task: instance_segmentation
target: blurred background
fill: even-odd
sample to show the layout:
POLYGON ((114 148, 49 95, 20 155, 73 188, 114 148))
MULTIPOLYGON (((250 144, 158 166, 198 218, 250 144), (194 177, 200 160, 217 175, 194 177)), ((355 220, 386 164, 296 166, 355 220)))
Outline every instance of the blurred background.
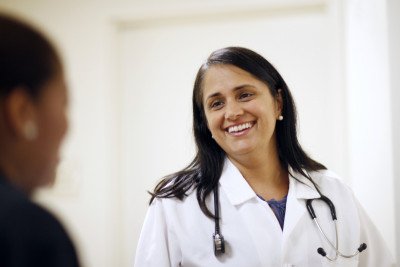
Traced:
POLYGON ((396 0, 201 0, 63 0, 0 0, 0 11, 18 15, 37 25, 53 39, 63 56, 70 89, 70 132, 65 145, 55 187, 38 192, 36 199, 60 217, 73 237, 84 265, 88 267, 132 266, 137 242, 148 204, 149 193, 162 176, 180 169, 190 162, 194 154, 193 139, 191 135, 191 92, 197 69, 212 51, 225 46, 243 46, 255 50, 272 62, 286 80, 294 96, 298 108, 300 141, 311 155, 341 176, 352 189, 382 234, 394 255, 400 258, 400 193, 400 140, 400 74, 400 1, 396 0))

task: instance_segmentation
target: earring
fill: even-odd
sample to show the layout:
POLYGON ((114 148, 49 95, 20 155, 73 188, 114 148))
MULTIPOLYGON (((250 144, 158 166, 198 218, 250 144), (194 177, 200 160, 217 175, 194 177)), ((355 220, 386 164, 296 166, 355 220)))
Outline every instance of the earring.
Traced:
POLYGON ((36 123, 31 120, 30 120, 25 123, 23 131, 24 135, 27 140, 31 141, 37 138, 38 134, 38 128, 36 123))
POLYGON ((279 121, 282 121, 283 120, 283 116, 281 114, 278 118, 279 121))

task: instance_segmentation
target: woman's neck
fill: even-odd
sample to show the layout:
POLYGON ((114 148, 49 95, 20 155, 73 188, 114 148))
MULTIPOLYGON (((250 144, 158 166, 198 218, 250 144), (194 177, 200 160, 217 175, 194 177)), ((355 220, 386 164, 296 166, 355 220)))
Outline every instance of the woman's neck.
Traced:
POLYGON ((257 195, 262 196, 265 200, 274 199, 278 200, 286 196, 288 192, 289 181, 288 176, 288 171, 282 166, 278 157, 278 153, 274 152, 270 153, 266 153, 255 155, 244 155, 237 157, 228 157, 237 168, 257 195))

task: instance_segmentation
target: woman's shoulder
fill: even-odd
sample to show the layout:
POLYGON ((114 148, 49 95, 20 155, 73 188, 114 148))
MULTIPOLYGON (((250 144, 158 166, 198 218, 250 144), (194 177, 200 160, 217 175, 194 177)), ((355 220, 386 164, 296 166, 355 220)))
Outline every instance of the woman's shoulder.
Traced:
POLYGON ((311 175, 313 179, 321 180, 322 179, 327 179, 328 181, 335 182, 343 182, 343 178, 335 172, 329 169, 321 169, 323 170, 314 171, 310 172, 310 176, 311 175))
POLYGON ((184 201, 188 196, 193 195, 193 192, 196 191, 197 186, 196 179, 196 173, 193 171, 183 171, 175 173, 166 176, 157 184, 154 190, 151 194, 152 198, 151 203, 158 199, 158 202, 174 203, 176 202, 178 203, 184 201))
POLYGON ((322 170, 310 172, 310 175, 314 182, 319 186, 322 191, 329 192, 337 192, 337 191, 351 195, 353 195, 353 192, 351 188, 348 184, 348 181, 344 179, 334 171, 327 169, 323 170, 322 170))
POLYGON ((312 178, 313 182, 317 184, 321 189, 325 189, 329 190, 330 188, 335 189, 340 189, 348 191, 352 191, 346 180, 335 172, 329 169, 324 169, 322 170, 308 172, 309 176, 312 178))
POLYGON ((169 197, 163 196, 159 197, 159 196, 154 197, 150 205, 152 206, 171 207, 178 207, 182 206, 189 205, 195 200, 197 204, 196 189, 196 188, 193 184, 191 187, 187 189, 182 198, 178 198, 177 196, 167 196, 169 197))

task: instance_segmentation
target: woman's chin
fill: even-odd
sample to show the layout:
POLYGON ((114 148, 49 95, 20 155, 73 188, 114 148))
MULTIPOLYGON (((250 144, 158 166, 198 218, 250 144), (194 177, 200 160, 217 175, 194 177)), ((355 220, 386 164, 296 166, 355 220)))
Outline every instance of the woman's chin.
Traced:
POLYGON ((232 149, 228 152, 227 151, 228 156, 233 156, 231 157, 239 156, 243 157, 241 156, 251 155, 251 153, 256 149, 252 146, 239 146, 241 147, 236 147, 232 149))

